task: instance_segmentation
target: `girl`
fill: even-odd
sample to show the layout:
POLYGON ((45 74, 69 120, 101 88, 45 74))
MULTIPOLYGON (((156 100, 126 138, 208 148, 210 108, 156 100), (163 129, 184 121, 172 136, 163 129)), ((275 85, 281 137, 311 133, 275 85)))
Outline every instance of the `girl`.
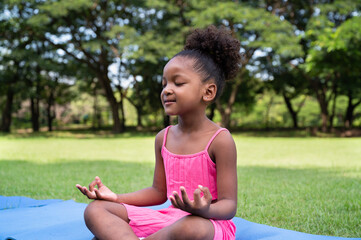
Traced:
POLYGON ((96 200, 89 204, 84 213, 85 222, 90 231, 99 239, 125 239, 129 240, 141 238, 162 240, 175 239, 218 239, 235 239, 235 226, 230 219, 235 216, 237 205, 237 189, 236 148, 230 133, 225 129, 220 127, 206 117, 206 107, 220 95, 226 79, 233 78, 238 70, 240 43, 225 30, 211 26, 204 30, 195 30, 187 39, 184 50, 175 55, 164 67, 162 85, 161 100, 167 115, 178 115, 178 124, 164 129, 158 133, 155 139, 155 167, 153 185, 149 187, 136 192, 117 195, 107 188, 97 176, 90 184, 88 189, 84 186, 76 185, 79 190, 90 199, 96 200), (143 206, 157 205, 163 203, 169 198, 172 204, 169 208, 158 210, 138 207, 143 206))

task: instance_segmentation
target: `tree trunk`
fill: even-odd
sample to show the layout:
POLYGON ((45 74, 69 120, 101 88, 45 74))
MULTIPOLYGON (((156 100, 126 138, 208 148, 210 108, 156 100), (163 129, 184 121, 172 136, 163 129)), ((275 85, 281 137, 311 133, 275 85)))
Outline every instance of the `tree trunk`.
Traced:
POLYGON ((228 114, 230 111, 230 109, 226 107, 223 107, 219 99, 217 99, 215 103, 216 103, 217 108, 221 116, 221 126, 227 128, 229 127, 230 123, 230 114, 228 114))
MULTIPOLYGON (((40 73, 41 71, 39 65, 37 65, 35 70, 36 72, 36 78, 32 84, 35 84, 35 96, 31 96, 30 101, 31 99, 31 119, 33 132, 38 132, 40 128, 40 124, 39 120, 40 116, 40 73)), ((34 87, 34 85, 31 86, 34 87)))
POLYGON ((316 81, 312 80, 310 80, 310 83, 314 90, 316 95, 316 98, 320 107, 321 116, 322 124, 322 132, 327 132, 327 124, 329 119, 328 106, 328 101, 326 97, 326 90, 322 88, 321 84, 318 82, 319 80, 318 78, 316 81))
POLYGON ((7 94, 6 95, 6 99, 5 106, 2 112, 2 119, 1 123, 0 130, 4 132, 10 132, 11 123, 12 119, 12 111, 14 95, 14 92, 11 85, 8 88, 7 94))
POLYGON ((296 130, 298 127, 298 112, 296 112, 293 108, 291 101, 291 100, 283 91, 283 98, 287 107, 288 111, 291 116, 293 122, 293 126, 296 130))
POLYGON ((114 95, 114 93, 111 87, 109 78, 108 77, 106 73, 102 74, 98 73, 98 78, 101 83, 106 95, 107 100, 110 106, 111 114, 112 112, 113 126, 113 132, 116 133, 120 133, 124 131, 124 129, 122 126, 119 115, 119 105, 114 95))
POLYGON ((323 102, 319 102, 320 107, 321 111, 322 128, 322 132, 327 132, 328 115, 329 115, 328 113, 327 104, 326 104, 323 102))
POLYGON ((52 111, 52 110, 54 106, 54 100, 55 102, 54 94, 54 90, 52 89, 50 89, 50 94, 48 98, 47 105, 47 116, 48 130, 50 133, 53 129, 53 121, 55 117, 54 114, 55 111, 52 111))
POLYGON ((133 101, 132 100, 132 99, 125 96, 124 98, 126 98, 129 102, 132 106, 133 105, 136 110, 137 116, 137 129, 142 129, 143 125, 142 124, 142 117, 143 113, 142 108, 143 106, 139 104, 137 104, 133 101))
POLYGON ((93 113, 92 128, 95 129, 100 127, 100 124, 98 120, 97 101, 97 97, 96 84, 93 89, 93 113))
POLYGON ((222 123, 221 123, 223 127, 228 128, 230 128, 231 118, 231 112, 229 108, 227 109, 226 110, 227 113, 223 115, 222 114, 221 120, 222 118, 222 123))
POLYGON ((348 128, 352 128, 353 124, 354 116, 354 111, 356 107, 360 104, 361 104, 361 100, 360 100, 354 104, 352 102, 353 100, 352 91, 348 91, 348 95, 347 93, 348 99, 348 103, 345 115, 345 127, 348 128))
POLYGON ((232 109, 235 102, 237 93, 240 86, 242 82, 242 75, 243 71, 241 71, 241 75, 240 73, 235 80, 233 85, 229 86, 232 88, 230 96, 227 103, 225 107, 220 103, 220 99, 219 98, 216 100, 216 104, 217 108, 221 115, 221 123, 222 127, 229 128, 231 119, 232 109))
POLYGON ((53 130, 52 125, 53 118, 51 110, 51 106, 49 103, 47 106, 47 115, 48 131, 51 132, 53 130))
POLYGON ((331 130, 333 127, 334 118, 335 114, 336 106, 337 93, 335 91, 334 94, 332 105, 332 110, 331 114, 329 118, 329 126, 331 130))
POLYGON ((273 94, 270 99, 270 101, 267 106, 265 117, 265 126, 267 130, 269 127, 269 116, 271 108, 273 104, 274 98, 273 94))
MULTIPOLYGON (((239 72, 234 80, 232 85, 230 85, 231 89, 231 93, 229 97, 225 107, 221 104, 219 98, 216 101, 216 106, 221 115, 221 125, 226 128, 230 128, 230 123, 232 111, 232 108, 235 102, 237 93, 240 86, 243 80, 243 76, 246 72, 246 68, 245 67, 248 63, 252 57, 256 49, 250 49, 246 51, 246 53, 242 55, 241 64, 242 66, 239 72)), ((232 28, 232 33, 234 33, 234 31, 232 28)), ((229 25, 233 26, 233 23, 229 25)))
POLYGON ((347 128, 351 128, 353 124, 353 114, 354 108, 352 104, 352 98, 349 98, 348 100, 348 104, 345 115, 345 127, 347 128))
POLYGON ((33 132, 38 132, 39 130, 39 101, 38 97, 32 97, 30 98, 31 104, 31 119, 33 132))
POLYGON ((141 106, 137 106, 136 108, 137 116, 137 129, 142 129, 143 125, 142 124, 142 108, 141 106))
POLYGON ((122 92, 120 90, 120 100, 119 105, 121 113, 121 117, 120 121, 121 127, 123 130, 124 132, 125 128, 125 118, 124 103, 124 96, 122 92))

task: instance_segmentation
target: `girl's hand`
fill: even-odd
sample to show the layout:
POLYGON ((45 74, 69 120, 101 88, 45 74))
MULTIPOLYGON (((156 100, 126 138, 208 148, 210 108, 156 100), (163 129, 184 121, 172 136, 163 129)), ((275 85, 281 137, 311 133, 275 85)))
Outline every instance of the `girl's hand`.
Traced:
POLYGON ((178 193, 173 191, 173 195, 169 197, 171 201, 173 206, 182 210, 188 212, 192 214, 197 215, 204 217, 206 217, 207 214, 209 210, 211 202, 212 202, 212 196, 208 188, 203 186, 199 185, 197 189, 194 192, 194 199, 192 202, 188 197, 188 196, 184 187, 180 187, 180 189, 182 196, 182 200, 180 197, 178 193), (203 192, 203 197, 201 197, 201 192, 203 192))
POLYGON ((116 202, 117 198, 117 195, 104 185, 103 184, 98 176, 96 176, 94 181, 92 181, 89 185, 89 190, 84 186, 82 186, 78 184, 76 184, 76 187, 86 196, 90 199, 99 200, 104 200, 116 202), (96 186, 99 188, 98 189, 94 187, 96 186))

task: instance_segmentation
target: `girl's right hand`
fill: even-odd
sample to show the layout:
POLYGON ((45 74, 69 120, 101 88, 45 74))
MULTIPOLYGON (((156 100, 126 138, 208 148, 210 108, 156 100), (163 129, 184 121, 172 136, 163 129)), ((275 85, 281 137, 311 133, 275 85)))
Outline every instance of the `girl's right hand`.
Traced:
POLYGON ((89 190, 84 186, 77 184, 76 183, 76 187, 86 196, 90 199, 99 200, 103 200, 115 202, 117 201, 117 195, 104 185, 103 184, 98 176, 96 176, 94 181, 92 181, 89 185, 89 190), (94 187, 97 185, 98 189, 94 187))

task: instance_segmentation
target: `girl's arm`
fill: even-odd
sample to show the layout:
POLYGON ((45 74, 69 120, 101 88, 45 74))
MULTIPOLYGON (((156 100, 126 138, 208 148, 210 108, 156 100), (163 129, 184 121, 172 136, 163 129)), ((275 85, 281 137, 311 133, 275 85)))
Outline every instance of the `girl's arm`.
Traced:
POLYGON ((223 131, 225 132, 220 133, 219 137, 214 140, 212 149, 213 154, 216 161, 217 171, 217 184, 218 200, 216 203, 212 204, 207 215, 209 215, 208 219, 209 218, 218 219, 230 219, 234 217, 236 213, 237 209, 237 193, 238 189, 237 182, 237 153, 235 143, 231 135, 228 131, 223 131))
POLYGON ((146 206, 157 205, 163 203, 167 200, 166 191, 166 184, 165 175, 162 156, 161 155, 161 149, 163 141, 164 133, 164 129, 161 132, 157 134, 155 141, 155 157, 156 159, 154 175, 153 184, 152 186, 135 192, 123 194, 115 194, 104 185, 103 185, 101 181, 97 176, 95 179, 89 186, 89 190, 85 187, 78 184, 76 186, 80 191, 90 199, 100 200, 104 200, 116 202, 129 204, 137 206, 146 206), (94 187, 98 185, 98 189, 94 187))
POLYGON ((155 138, 155 160, 156 158, 155 166, 153 182, 152 186, 135 192, 117 195, 118 197, 117 202, 122 203, 138 206, 147 206, 156 205, 164 203, 167 199, 167 190, 166 186, 165 173, 162 156, 161 155, 161 150, 163 142, 164 130, 160 131, 155 138))
POLYGON ((194 200, 190 201, 186 193, 185 189, 181 187, 182 199, 176 191, 170 198, 174 206, 190 213, 211 219, 230 219, 235 216, 237 208, 237 157, 235 144, 233 139, 229 132, 221 132, 214 140, 211 145, 209 151, 211 156, 215 159, 217 168, 217 184, 218 198, 216 202, 212 203, 211 204, 212 198, 208 188, 201 186, 194 191, 194 200), (203 197, 199 197, 201 192, 203 192, 203 197))

